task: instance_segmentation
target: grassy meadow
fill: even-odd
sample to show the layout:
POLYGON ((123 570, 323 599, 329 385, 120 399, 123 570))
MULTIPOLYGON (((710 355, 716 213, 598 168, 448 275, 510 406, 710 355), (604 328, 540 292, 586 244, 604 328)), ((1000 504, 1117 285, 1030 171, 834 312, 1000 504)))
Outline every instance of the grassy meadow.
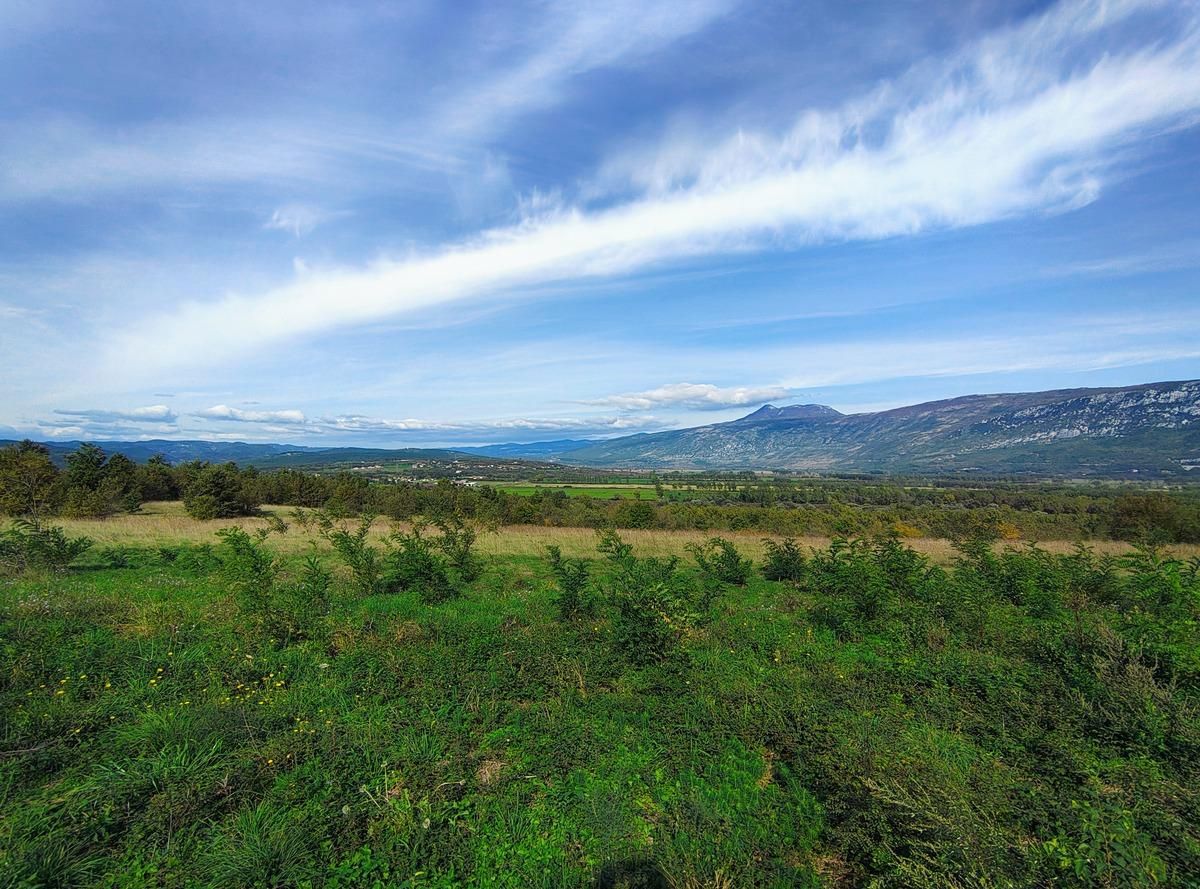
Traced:
POLYGON ((1200 563, 1192 550, 1032 548, 923 541, 803 541, 796 550, 756 535, 726 534, 735 547, 687 549, 702 533, 634 530, 605 538, 585 529, 518 527, 480 536, 473 553, 403 537, 388 543, 386 524, 319 535, 293 524, 262 539, 217 530, 265 526, 266 519, 193 521, 172 504, 151 504, 143 514, 60 524, 97 542, 67 570, 29 570, 0 577, 0 887, 779 886, 1188 886, 1200 875, 1200 563))

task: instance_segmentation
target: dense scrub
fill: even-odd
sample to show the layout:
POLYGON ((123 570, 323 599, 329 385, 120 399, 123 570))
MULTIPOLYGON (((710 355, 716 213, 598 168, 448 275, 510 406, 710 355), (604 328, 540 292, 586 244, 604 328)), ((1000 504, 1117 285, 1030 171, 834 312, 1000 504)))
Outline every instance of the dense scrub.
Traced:
POLYGON ((937 568, 893 537, 839 541, 816 553, 780 542, 752 572, 717 539, 698 551, 699 565, 641 557, 614 532, 601 535, 594 559, 477 559, 460 523, 373 549, 353 524, 314 526, 313 552, 287 560, 272 552, 270 536, 228 531, 210 547, 85 552, 71 574, 36 568, 2 582, 0 601, 0 886, 494 886, 631 885, 1126 886, 1189 885, 1200 871, 1200 568, 1147 547, 1122 560, 963 543, 954 566, 937 568), (430 597, 421 583, 441 571, 454 594, 430 597))

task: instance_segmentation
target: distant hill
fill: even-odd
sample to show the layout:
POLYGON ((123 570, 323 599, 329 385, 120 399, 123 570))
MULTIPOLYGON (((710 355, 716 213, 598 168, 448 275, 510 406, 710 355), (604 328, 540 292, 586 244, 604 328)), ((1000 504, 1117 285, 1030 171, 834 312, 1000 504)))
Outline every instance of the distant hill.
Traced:
MULTIPOLYGON (((252 464, 269 457, 311 450, 297 445, 273 444, 254 444, 242 442, 218 442, 198 440, 157 440, 135 441, 98 440, 91 442, 98 445, 107 453, 120 453, 137 462, 143 462, 160 453, 172 464, 201 460, 212 462, 234 462, 252 464)), ((83 441, 72 441, 39 442, 48 449, 56 462, 62 463, 67 455, 77 450, 83 441)), ((1 440, 0 446, 12 444, 10 440, 1 440)))
POLYGON ((816 472, 975 473, 1056 477, 1186 477, 1192 472, 1200 482, 1200 381, 1154 383, 1130 387, 969 396, 871 413, 844 415, 822 406, 765 407, 736 421, 660 433, 634 435, 604 441, 557 456, 564 461, 597 467, 699 469, 768 469, 816 472))
MULTIPOLYGON (((160 453, 171 463, 175 464, 199 460, 217 463, 230 461, 267 468, 290 466, 320 466, 335 463, 361 463, 403 460, 447 460, 465 456, 461 452, 439 449, 321 448, 282 444, 263 444, 239 442, 215 442, 199 440, 168 440, 126 441, 101 440, 93 441, 107 453, 120 453, 137 462, 143 462, 160 453)), ((51 453, 56 462, 65 462, 65 457, 79 448, 81 441, 41 442, 51 453)), ((12 444, 11 440, 0 440, 0 446, 12 444)))
POLYGON ((547 456, 558 456, 597 444, 595 440, 575 440, 566 439, 531 443, 508 443, 480 446, 467 446, 456 448, 457 452, 484 456, 518 458, 537 458, 547 456))

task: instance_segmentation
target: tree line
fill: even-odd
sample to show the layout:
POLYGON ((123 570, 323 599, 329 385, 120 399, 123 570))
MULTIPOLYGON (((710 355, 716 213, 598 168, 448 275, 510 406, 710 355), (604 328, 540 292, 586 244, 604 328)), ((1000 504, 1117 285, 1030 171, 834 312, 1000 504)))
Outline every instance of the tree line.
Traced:
POLYGON ((956 539, 984 534, 1015 539, 1117 539, 1163 543, 1200 542, 1200 498, 1193 494, 1124 487, 1073 490, 1062 486, 910 486, 891 481, 813 479, 714 485, 688 491, 685 499, 660 484, 653 500, 573 498, 560 488, 537 489, 531 494, 508 493, 486 484, 464 485, 446 479, 430 482, 372 480, 351 470, 322 475, 289 468, 266 471, 233 463, 189 462, 173 465, 159 455, 139 465, 121 454, 107 454, 95 444, 83 444, 59 469, 44 446, 26 441, 0 449, 0 513, 37 520, 44 517, 100 518, 139 511, 146 501, 181 500, 192 517, 206 519, 254 515, 263 504, 321 509, 334 516, 347 517, 371 513, 398 519, 459 515, 494 525, 530 524, 573 527, 756 532, 775 535, 853 536, 886 533, 956 539))

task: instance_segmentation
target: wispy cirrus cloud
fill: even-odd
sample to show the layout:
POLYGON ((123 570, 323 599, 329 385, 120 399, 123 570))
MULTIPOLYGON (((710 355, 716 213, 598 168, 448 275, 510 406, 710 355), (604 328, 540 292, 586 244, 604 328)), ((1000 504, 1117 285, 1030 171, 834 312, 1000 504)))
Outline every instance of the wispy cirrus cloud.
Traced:
MULTIPOLYGON (((543 2, 510 21, 498 15, 484 17, 489 30, 457 75, 427 69, 429 104, 395 116, 378 114, 378 108, 305 107, 291 97, 252 119, 226 114, 177 119, 167 114, 110 128, 85 115, 64 113, 27 115, 6 121, 6 137, 0 144, 0 201, 77 200, 132 189, 144 200, 150 187, 194 189, 232 185, 270 184, 281 191, 310 189, 314 183, 334 184, 344 191, 370 192, 378 187, 379 167, 426 176, 431 172, 450 173, 465 180, 481 143, 522 115, 554 106, 565 98, 574 79, 597 70, 630 63, 706 27, 731 8, 736 0, 699 0, 678 8, 620 0, 611 3, 543 2)), ((311 229, 311 224, 282 207, 268 227, 311 229)), ((53 22, 52 16, 10 16, 18 27, 25 18, 41 27, 53 22)), ((378 13, 363 12, 364 23, 378 13)))
POLYGON ((739 133, 722 144, 672 149, 651 178, 631 179, 625 186, 641 193, 623 202, 566 207, 422 255, 300 275, 293 283, 267 292, 188 304, 115 337, 112 352, 123 355, 138 347, 145 372, 241 358, 271 344, 457 301, 495 297, 514 287, 634 273, 658 264, 702 256, 851 239, 876 239, 979 224, 1023 214, 1064 211, 1091 202, 1114 174, 1125 151, 1168 128, 1193 125, 1200 108, 1200 19, 1195 8, 1134 0, 1116 4, 1085 0, 1061 4, 1037 19, 995 34, 938 63, 923 64, 906 76, 832 111, 798 110, 792 125, 780 133, 739 133), (1175 38, 1137 42, 1138 28, 1118 29, 1140 15, 1170 16, 1175 38))
POLYGON ((1148 273, 1172 272, 1200 267, 1200 242, 1194 242, 1159 247, 1139 253, 1124 253, 1086 260, 1079 260, 1045 269, 1043 274, 1050 278, 1093 277, 1122 277, 1148 273))
POLYGON ((648 4, 632 0, 603 3, 551 3, 540 9, 537 21, 522 24, 519 41, 525 50, 517 63, 488 70, 473 90, 464 90, 455 101, 446 102, 435 118, 436 129, 460 136, 476 136, 510 117, 559 102, 571 80, 594 70, 634 61, 706 27, 737 5, 735 0, 698 0, 685 4, 648 4))
POLYGON ((313 231, 316 227, 330 218, 330 214, 315 207, 302 204, 287 204, 274 210, 270 218, 264 225, 264 229, 288 232, 295 237, 299 238, 313 231))
POLYGON ((920 0, 885 10, 819 0, 795 10, 723 0, 686 4, 517 2, 464 8, 260 4, 217 12, 200 5, 163 19, 148 0, 106 5, 104 17, 77 2, 0 3, 0 71, 9 87, 0 98, 0 422, 61 437, 164 436, 414 443, 604 435, 729 418, 791 386, 825 387, 803 398, 844 406, 1002 390, 1196 376, 1194 303, 1197 122, 1200 118, 1200 5, 1167 0, 1050 0, 1046 3, 958 4, 920 0), (169 421, 52 413, 54 408, 162 402, 180 416, 169 421), (1110 331, 1079 323, 1120 308, 1126 318, 1110 331), (76 371, 79 354, 93 355, 87 374, 76 371))
POLYGON ((586 404, 619 408, 623 410, 646 410, 665 407, 680 407, 703 410, 713 410, 761 404, 774 399, 786 398, 790 390, 779 386, 755 387, 720 387, 710 384, 675 383, 640 392, 612 395, 585 401, 586 404))

